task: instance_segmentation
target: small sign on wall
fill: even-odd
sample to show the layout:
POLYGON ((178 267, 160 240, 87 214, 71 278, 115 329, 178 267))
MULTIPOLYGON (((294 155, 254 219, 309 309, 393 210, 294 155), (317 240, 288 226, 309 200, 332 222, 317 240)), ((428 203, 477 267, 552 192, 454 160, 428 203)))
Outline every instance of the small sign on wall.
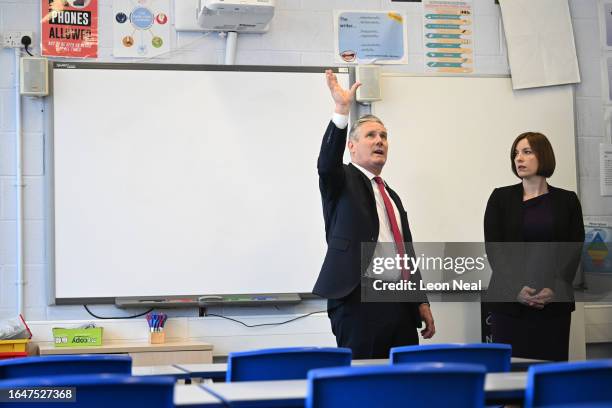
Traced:
POLYGON ((582 265, 586 273, 612 273, 612 251, 609 244, 612 243, 612 217, 602 217, 588 216, 584 217, 585 235, 585 243, 582 256, 582 265))

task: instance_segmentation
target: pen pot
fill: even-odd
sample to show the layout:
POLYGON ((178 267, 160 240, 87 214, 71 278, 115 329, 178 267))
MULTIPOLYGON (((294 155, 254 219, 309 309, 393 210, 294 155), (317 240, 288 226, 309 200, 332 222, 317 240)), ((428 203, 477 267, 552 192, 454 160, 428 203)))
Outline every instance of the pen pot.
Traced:
POLYGON ((165 331, 161 330, 162 331, 154 331, 150 332, 149 339, 149 343, 152 344, 160 344, 165 342, 165 331))

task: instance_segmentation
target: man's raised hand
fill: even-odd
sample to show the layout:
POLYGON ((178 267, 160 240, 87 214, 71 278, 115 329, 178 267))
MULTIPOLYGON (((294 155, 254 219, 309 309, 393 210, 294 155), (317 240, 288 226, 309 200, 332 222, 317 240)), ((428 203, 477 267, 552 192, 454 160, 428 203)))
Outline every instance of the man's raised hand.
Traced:
POLYGON ((350 107, 355 98, 356 90, 362 84, 356 81, 349 90, 343 89, 338 82, 336 76, 331 69, 325 70, 326 76, 326 81, 331 93, 331 95, 335 103, 335 112, 339 114, 348 115, 350 110, 350 107))

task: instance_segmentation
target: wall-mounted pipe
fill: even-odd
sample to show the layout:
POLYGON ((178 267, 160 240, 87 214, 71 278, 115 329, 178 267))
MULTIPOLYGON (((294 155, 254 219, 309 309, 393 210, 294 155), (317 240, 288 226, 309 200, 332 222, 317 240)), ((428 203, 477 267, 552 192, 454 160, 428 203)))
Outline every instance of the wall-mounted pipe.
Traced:
POLYGON ((225 59, 225 65, 234 65, 235 63, 236 52, 237 42, 237 38, 238 32, 227 32, 226 42, 225 59))
POLYGON ((22 112, 21 97, 19 89, 20 85, 20 64, 21 52, 19 48, 15 48, 15 73, 14 77, 15 87, 15 179, 16 205, 16 281, 17 303, 17 313, 25 316, 24 309, 25 290, 24 269, 24 246, 23 233, 24 227, 23 204, 23 190, 24 186, 23 175, 23 159, 22 120, 22 112))

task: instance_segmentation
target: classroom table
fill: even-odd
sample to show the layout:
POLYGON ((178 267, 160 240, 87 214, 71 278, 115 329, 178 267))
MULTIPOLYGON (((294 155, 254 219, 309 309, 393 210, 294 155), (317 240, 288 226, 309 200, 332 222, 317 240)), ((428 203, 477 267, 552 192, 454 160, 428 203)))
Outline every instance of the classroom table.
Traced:
POLYGON ((223 408, 227 406, 221 400, 209 392, 197 385, 187 385, 177 384, 174 388, 174 402, 175 406, 180 406, 184 407, 193 406, 204 406, 207 408, 223 408))
MULTIPOLYGON (((307 380, 283 380, 281 381, 248 381, 242 382, 205 384, 199 385, 231 406, 239 406, 243 407, 254 406, 268 406, 303 407, 307 393, 307 380)), ((524 394, 527 378, 527 373, 510 372, 512 373, 490 373, 485 376, 485 396, 487 404, 498 404, 521 403, 524 398, 524 394)))
POLYGON ((507 373, 488 373, 485 378, 485 398, 487 404, 522 404, 527 381, 527 372, 511 372, 507 373))
MULTIPOLYGON (((208 364, 174 364, 175 367, 189 373, 191 377, 206 378, 210 378, 216 381, 224 381, 226 376, 227 364, 225 363, 212 363, 208 364)), ((537 360, 513 357, 511 360, 511 370, 519 372, 527 370, 528 366, 535 364, 545 363, 548 361, 542 360, 537 360)), ((375 365, 384 365, 389 363, 389 359, 366 359, 362 360, 352 360, 352 366, 375 365)))
MULTIPOLYGON (((549 363, 551 361, 544 360, 530 359, 526 358, 512 357, 511 360, 511 371, 518 372, 527 371, 528 367, 532 365, 545 363, 549 363)), ((389 359, 365 359, 361 360, 353 360, 352 363, 353 366, 362 365, 383 365, 389 363, 389 359)))
POLYGON ((132 376, 171 376, 177 379, 190 379, 192 374, 173 365, 158 365, 156 366, 138 366, 132 367, 132 376))
MULTIPOLYGON (((526 358, 512 357, 511 360, 511 371, 527 371, 528 367, 532 365, 545 363, 549 363, 551 361, 544 360, 530 359, 526 358)), ((388 364, 389 360, 387 359, 364 359, 362 360, 353 360, 351 365, 381 365, 388 364)))
POLYGON ((511 359, 511 371, 517 372, 528 371, 529 366, 538 364, 551 363, 551 361, 545 360, 533 359, 513 357, 511 359))
MULTIPOLYGON (((227 363, 211 363, 209 364, 175 364, 174 367, 183 370, 191 375, 191 377, 200 378, 209 378, 215 381, 225 381, 227 368, 227 363)), ((381 365, 388 364, 388 359, 369 359, 365 360, 353 360, 351 365, 381 365)))
POLYGON ((211 363, 209 364, 176 364, 173 366, 190 374, 191 377, 198 378, 209 378, 215 381, 225 381, 227 368, 227 363, 211 363))

